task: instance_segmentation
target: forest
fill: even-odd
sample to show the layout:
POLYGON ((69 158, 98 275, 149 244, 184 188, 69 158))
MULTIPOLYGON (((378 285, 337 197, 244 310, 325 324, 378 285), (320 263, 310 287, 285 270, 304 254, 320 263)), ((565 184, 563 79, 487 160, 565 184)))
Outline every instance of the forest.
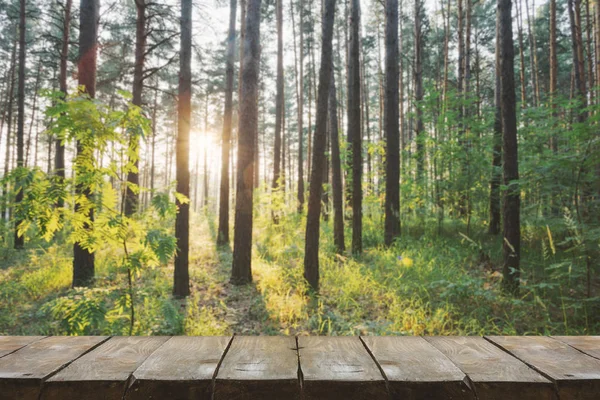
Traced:
POLYGON ((0 0, 0 256, 0 335, 365 335, 600 334, 600 3, 583 0, 164 0, 0 0))

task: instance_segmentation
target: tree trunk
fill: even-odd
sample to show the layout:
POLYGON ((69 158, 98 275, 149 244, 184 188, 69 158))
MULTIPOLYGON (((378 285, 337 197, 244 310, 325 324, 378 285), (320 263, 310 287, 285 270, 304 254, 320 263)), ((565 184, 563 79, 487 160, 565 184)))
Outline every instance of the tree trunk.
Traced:
MULTIPOLYGON (((19 68, 18 79, 17 102, 17 168, 24 168, 24 131, 25 93, 26 45, 26 0, 20 0, 19 31, 19 68)), ((15 222, 14 245, 15 250, 24 248, 24 237, 18 234, 18 229, 21 222, 20 216, 15 222)), ((23 192, 17 181, 15 184, 16 197, 15 202, 18 205, 23 199, 23 192)))
MULTIPOLYGON (((80 5, 80 26, 79 49, 78 74, 78 83, 90 98, 95 98, 97 61, 97 46, 99 15, 99 0, 81 0, 80 5)), ((88 286, 92 283, 94 276, 94 254, 81 246, 77 241, 74 245, 73 272, 73 287, 88 286)), ((89 187, 78 186, 76 189, 76 195, 82 195, 86 197, 91 201, 92 194, 89 187)), ((81 143, 77 142, 77 155, 83 154, 84 150, 81 143)), ((93 210, 89 210, 89 217, 92 222, 94 220, 93 210)), ((75 213, 80 212, 80 206, 77 202, 75 205, 75 213)), ((92 229, 92 227, 86 224, 85 229, 92 229)))
POLYGON ((514 50, 511 11, 511 0, 498 0, 500 35, 501 102, 502 130, 503 130, 504 184, 507 188, 505 192, 503 208, 503 251, 504 261, 503 272, 505 289, 513 293, 518 292, 519 285, 520 267, 520 199, 519 184, 517 132, 516 109, 516 100, 514 80, 514 50))
POLYGON ((348 126, 347 130, 348 134, 351 139, 352 187, 352 226, 353 230, 352 243, 352 252, 358 254, 362 252, 362 168, 363 170, 360 101, 360 56, 359 52, 360 36, 360 4, 359 0, 351 0, 350 23, 349 61, 348 76, 348 115, 347 120, 348 126))
POLYGON ((236 285, 250 283, 252 279, 251 265, 252 247, 252 227, 254 160, 255 140, 258 129, 258 81, 259 77, 261 0, 248 0, 246 19, 246 28, 244 45, 243 70, 240 103, 240 120, 245 122, 239 126, 238 143, 237 180, 234 231, 234 245, 231 282, 236 285))
MULTIPOLYGON (((71 16, 72 0, 66 0, 64 11, 60 58, 59 83, 59 89, 62 93, 63 97, 67 97, 67 70, 68 54, 70 35, 70 22, 71 16)), ((55 150, 54 165, 55 173, 60 180, 64 180, 65 176, 65 147, 61 139, 57 138, 55 141, 55 150)), ((57 203, 58 207, 64 206, 64 202, 62 198, 57 203)))
POLYGON ((334 244, 336 248, 336 252, 339 254, 343 253, 345 249, 344 230, 344 206, 341 162, 340 151, 339 129, 338 122, 335 77, 333 71, 330 83, 330 88, 328 108, 329 112, 329 123, 331 147, 332 186, 333 207, 334 217, 334 244))
POLYGON ((578 100, 580 102, 579 109, 577 113, 577 118, 579 122, 584 122, 587 118, 587 113, 584 109, 587 107, 586 94, 585 67, 584 69, 583 47, 581 30, 580 3, 581 0, 568 0, 568 9, 571 31, 575 86, 578 100))
POLYGON ((525 73, 524 48, 523 36, 522 31, 522 14, 519 0, 516 4, 516 15, 518 27, 519 54, 520 56, 520 72, 521 94, 521 108, 525 108, 527 104, 526 94, 525 73))
POLYGON ((272 187, 273 191, 277 190, 280 184, 281 162, 281 142, 283 114, 283 104, 284 100, 283 95, 284 86, 283 55, 283 7, 282 0, 276 0, 276 14, 277 36, 277 61, 276 84, 275 131, 274 145, 273 176, 272 187))
MULTIPOLYGON (((37 102, 40 85, 41 74, 42 66, 41 60, 39 60, 36 75, 33 94, 32 112, 28 131, 24 162, 24 166, 28 167, 29 163, 29 158, 31 147, 31 140, 33 128, 34 123, 37 109, 37 102)), ((36 139, 37 137, 37 130, 36 132, 36 139)), ((35 167, 35 161, 34 164, 35 167)))
POLYGON ((386 18, 385 47, 386 51, 385 60, 385 76, 386 80, 384 117, 386 145, 386 186, 385 209, 385 244, 389 246, 400 234, 400 217, 399 182, 400 178, 399 141, 398 93, 399 89, 398 82, 399 71, 398 66, 398 0, 386 0, 386 18))
MULTIPOLYGON (((556 97, 558 78, 557 40, 557 31, 556 8, 556 0, 550 0, 549 9, 550 13, 549 20, 549 28, 550 66, 549 77, 550 75, 549 90, 549 94, 554 117, 556 118, 556 110, 557 106, 556 101, 556 97)), ((552 136, 550 146, 555 153, 558 149, 558 137, 554 135, 552 136)))
POLYGON ((492 175, 490 185, 490 221, 488 231, 491 234, 496 235, 500 233, 501 225, 501 206, 500 187, 502 175, 502 122, 501 103, 502 99, 501 94, 500 35, 500 15, 497 11, 496 26, 496 36, 495 89, 495 112, 493 142, 492 175))
MULTIPOLYGON (((192 39, 192 0, 181 0, 181 28, 180 59, 178 115, 178 128, 176 144, 176 191, 189 199, 190 191, 189 152, 189 145, 191 110, 191 61, 192 39)), ((177 199, 178 212, 176 217, 175 232, 178 248, 174 264, 174 283, 173 294, 177 297, 185 297, 190 294, 189 281, 189 215, 190 207, 189 202, 182 202, 177 199)))
POLYGON ((304 277, 315 292, 319 290, 319 247, 320 225, 321 201, 323 176, 326 159, 325 154, 327 118, 327 111, 330 92, 330 83, 332 75, 332 48, 333 26, 335 7, 335 0, 325 0, 325 8, 322 23, 322 37, 321 60, 317 100, 317 110, 313 152, 313 163, 311 173, 305 242, 304 277))
MULTIPOLYGON (((147 7, 146 0, 134 0, 137 12, 136 27, 135 59, 134 68, 132 99, 132 104, 138 107, 142 106, 143 78, 146 53, 146 44, 147 40, 146 25, 146 9, 147 7)), ((133 170, 128 171, 125 200, 125 215, 130 216, 138 210, 139 206, 139 137, 137 133, 132 133, 129 144, 130 150, 134 153, 133 160, 133 170)))
POLYGON ((237 5, 237 0, 230 0, 230 11, 229 28, 227 42, 225 86, 225 98, 223 128, 222 143, 220 192, 219 203, 219 221, 217 241, 218 245, 224 245, 229 243, 229 199, 230 195, 229 190, 229 171, 231 141, 233 100, 233 87, 235 52, 235 44, 236 32, 235 28, 237 5))
POLYGON ((533 100, 534 106, 538 107, 539 101, 539 91, 537 79, 537 64, 536 47, 533 24, 534 23, 533 19, 530 14, 528 0, 525 0, 528 32, 530 51, 530 71, 532 87, 533 96, 533 100))
MULTIPOLYGON (((304 13, 303 0, 299 0, 299 55, 298 70, 296 71, 297 83, 297 109, 298 115, 297 119, 298 131, 298 184, 297 190, 298 212, 301 213, 304 207, 304 174, 303 165, 304 161, 303 152, 303 92, 304 78, 303 74, 304 56, 304 34, 303 15, 304 13)), ((293 17, 293 10, 292 12, 292 19, 293 17)))
MULTIPOLYGON (((422 74, 423 70, 422 61, 422 34, 421 23, 423 7, 420 0, 415 0, 415 46, 414 77, 415 85, 414 90, 416 125, 415 129, 417 168, 417 180, 420 184, 424 184, 423 180, 425 169, 425 140, 423 136, 424 129, 423 116, 423 112, 421 107, 421 103, 423 99, 423 89, 422 74)), ((458 57, 461 62, 459 70, 464 71, 461 65, 464 65, 464 46, 460 45, 459 48, 462 48, 462 58, 458 57)), ((465 78, 461 71, 459 81, 465 78)), ((462 22, 459 22, 459 29, 462 29, 462 22)), ((462 0, 459 0, 459 5, 462 5, 462 0)), ((462 83, 459 91, 462 92, 462 83)))

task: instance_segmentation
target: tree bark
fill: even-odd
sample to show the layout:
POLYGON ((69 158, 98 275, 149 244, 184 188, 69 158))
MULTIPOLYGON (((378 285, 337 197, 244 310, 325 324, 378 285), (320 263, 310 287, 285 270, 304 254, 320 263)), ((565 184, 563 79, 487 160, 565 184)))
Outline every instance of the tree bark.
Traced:
POLYGON ((233 106, 233 88, 236 32, 235 28, 237 5, 237 0, 230 0, 230 11, 229 28, 227 42, 225 85, 225 96, 224 113, 221 155, 221 176, 220 187, 219 210, 219 221, 217 241, 218 245, 224 245, 229 243, 229 187, 230 183, 229 176, 230 172, 229 165, 230 161, 230 157, 233 106))
POLYGON ((329 112, 329 123, 331 146, 332 187, 333 206, 334 218, 334 243, 336 251, 339 255, 345 251, 344 226, 344 207, 342 175, 340 151, 340 146, 339 131, 337 109, 337 103, 335 77, 333 71, 332 73, 330 88, 328 108, 329 112))
POLYGON ((577 114, 578 122, 584 122, 587 118, 587 113, 584 109, 587 107, 586 92, 585 69, 584 64, 581 25, 580 0, 568 0, 568 9, 571 31, 574 72, 575 85, 578 101, 580 101, 579 111, 577 114))
MULTIPOLYGON (((298 69, 296 70, 297 84, 297 109, 298 115, 297 119, 298 131, 298 176, 297 191, 298 211, 299 213, 303 212, 304 206, 304 174, 303 165, 304 161, 303 152, 303 92, 304 94, 303 85, 304 79, 303 75, 304 55, 304 44, 303 5, 303 0, 299 0, 299 56, 298 69)), ((293 17, 293 5, 292 7, 292 19, 293 17)), ((292 26, 295 26, 294 21, 292 26)))
MULTIPOLYGON (((146 44, 147 40, 146 25, 147 18, 146 13, 147 5, 146 0, 134 0, 137 12, 136 27, 135 57, 132 96, 132 104, 138 107, 142 106, 143 77, 146 54, 146 44)), ((139 137, 137 133, 132 133, 129 144, 130 150, 134 152, 133 160, 133 169, 127 172, 127 180, 124 212, 127 217, 133 214, 139 209, 139 137)))
POLYGON ((322 23, 322 36, 321 59, 317 100, 316 128, 314 137, 313 160, 311 175, 305 241, 304 277, 315 292, 319 290, 319 247, 321 200, 323 176, 326 158, 325 153, 327 117, 327 111, 330 92, 330 83, 332 75, 332 48, 333 26, 335 7, 335 0, 325 0, 325 8, 322 23))
POLYGON ((280 183, 281 163, 281 142, 283 115, 283 92, 284 88, 283 53, 283 7, 282 0, 276 0, 276 14, 277 36, 277 61, 276 84, 276 94, 274 147, 273 174, 272 188, 275 192, 278 188, 280 183))
POLYGON ((260 40, 261 0, 248 0, 246 18, 246 29, 244 43, 243 71, 240 104, 240 120, 245 122, 239 126, 236 199, 234 231, 234 245, 231 282, 236 285, 250 283, 252 279, 251 265, 252 247, 252 227, 254 162, 255 140, 258 127, 258 87, 260 52, 260 40))
MULTIPOLYGON (((80 5, 80 26, 79 49, 78 74, 78 83, 91 99, 95 98, 96 84, 97 58, 97 48, 99 13, 99 0, 81 0, 80 5)), ((83 248, 77 241, 74 245, 73 274, 73 287, 88 286, 92 283, 94 276, 95 259, 94 254, 87 249, 83 248)), ((79 185, 76 189, 76 195, 82 195, 86 197, 91 201, 92 194, 90 189, 79 185)), ((81 143, 77 142, 77 155, 83 154, 84 150, 81 143)), ((90 210, 89 215, 90 220, 93 221, 94 217, 93 210, 90 210)), ((75 207, 75 213, 79 212, 80 206, 76 202, 75 207)), ((84 229, 93 229, 87 223, 84 229)))
POLYGON ((385 244, 389 246, 400 234, 400 215, 399 182, 400 178, 399 141, 399 118, 398 114, 399 108, 398 99, 399 93, 398 47, 398 0, 387 0, 385 9, 386 15, 385 47, 386 51, 385 62, 385 76, 386 82, 384 112, 386 151, 386 186, 385 209, 385 244))
MULTIPOLYGON (((67 85, 67 70, 68 54, 70 35, 70 22, 71 16, 72 0, 66 0, 63 19, 63 27, 60 56, 59 85, 59 90, 62 92, 63 98, 66 98, 68 90, 67 85)), ((57 138, 55 141, 55 148, 54 167, 56 176, 61 180, 64 180, 65 176, 65 147, 61 139, 57 138)), ((60 207, 64 206, 64 202, 62 198, 56 203, 60 207)))
MULTIPOLYGON (((420 0, 415 0, 415 43, 414 80, 415 84, 414 91, 416 124, 415 129, 417 168, 417 181, 421 184, 425 183, 423 181, 425 169, 425 146, 423 134, 424 130, 423 115, 421 104, 424 95, 422 77, 423 70, 422 61, 422 31, 421 27, 422 11, 423 6, 420 0)), ((462 65, 464 65, 464 46, 461 44, 462 54, 462 59, 459 55, 459 60, 461 60, 461 64, 460 70, 463 71, 462 65)), ((464 80, 464 75, 461 71, 459 81, 464 80)), ((459 29, 462 30, 462 22, 459 22, 459 29)), ((459 7, 462 7, 462 0, 459 0, 459 7)), ((461 83, 460 93, 462 93, 463 87, 461 83)))
MULTIPOLYGON (((181 0, 181 28, 180 59, 178 113, 178 129, 176 143, 176 191, 189 199, 190 191, 189 152, 189 145, 191 110, 191 59, 192 37, 192 0, 181 0)), ((189 216, 190 206, 189 201, 185 202, 177 200, 178 212, 176 217, 175 232, 178 248, 174 264, 174 283, 173 294, 177 297, 185 297, 190 294, 189 281, 189 216)))
POLYGON ((360 56, 359 52, 360 44, 360 4, 359 0, 351 0, 350 13, 350 32, 349 55, 348 82, 348 106, 347 110, 348 114, 347 119, 348 126, 347 131, 352 145, 350 150, 351 154, 352 176, 352 227, 353 231, 352 240, 352 252, 358 254, 362 252, 362 168, 363 170, 362 149, 360 98, 360 56))
POLYGON ((522 22, 522 14, 519 0, 516 4, 516 15, 518 27, 518 40, 519 44, 520 66, 520 72, 521 94, 521 108, 525 108, 527 104, 526 88, 525 79, 525 69, 524 52, 524 48, 522 22))
POLYGON ((501 103, 502 99, 501 94, 500 35, 500 15, 497 11, 496 24, 495 85, 495 112, 493 142, 492 175, 490 185, 490 220, 488 232, 493 235, 499 234, 501 229, 501 203, 500 186, 502 178, 502 122, 501 103))
MULTIPOLYGON (((19 69, 18 78, 17 101, 17 168, 24 168, 24 130, 25 96, 25 80, 26 58, 26 0, 20 0, 19 29, 19 69)), ((22 221, 19 217, 15 222, 14 245, 15 250, 24 248, 24 237, 18 234, 18 230, 19 226, 22 221)), ((17 182, 15 186, 16 196, 15 203, 18 204, 23 200, 23 193, 21 188, 17 182)))
POLYGON ((503 134, 503 153, 504 161, 503 174, 504 184, 507 188, 504 195, 503 214, 504 227, 503 232, 503 251, 504 263, 503 267, 504 287, 512 293, 518 292, 520 271, 520 204, 517 133, 516 108, 516 100, 514 80, 514 51, 511 10, 511 0, 498 0, 498 7, 500 31, 501 105, 502 126, 503 134))

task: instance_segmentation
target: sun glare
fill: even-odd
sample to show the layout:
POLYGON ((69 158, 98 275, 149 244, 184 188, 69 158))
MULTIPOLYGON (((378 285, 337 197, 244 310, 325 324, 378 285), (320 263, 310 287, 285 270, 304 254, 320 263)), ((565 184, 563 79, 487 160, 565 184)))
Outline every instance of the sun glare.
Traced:
POLYGON ((190 163, 194 163, 197 158, 202 162, 206 151, 207 162, 209 165, 213 165, 219 162, 220 158, 220 146, 215 140, 215 135, 211 132, 198 131, 194 130, 190 132, 190 145, 189 149, 190 153, 190 163))

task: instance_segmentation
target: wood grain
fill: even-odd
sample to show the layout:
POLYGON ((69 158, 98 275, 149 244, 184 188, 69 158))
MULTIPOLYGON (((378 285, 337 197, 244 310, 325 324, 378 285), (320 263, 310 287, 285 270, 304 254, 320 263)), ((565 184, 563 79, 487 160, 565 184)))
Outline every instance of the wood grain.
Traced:
POLYGON ((358 337, 306 337, 300 336, 298 342, 300 364, 303 380, 303 393, 306 399, 387 399, 389 396, 383 375, 358 337))
POLYGON ((600 396, 600 361, 579 351, 560 341, 548 337, 536 336, 513 337, 501 336, 492 336, 487 338, 534 368, 550 377, 557 385, 560 399, 597 400, 600 396))
POLYGON ((13 353, 0 358, 0 399, 5 400, 11 399, 26 400, 32 399, 37 400, 40 394, 40 387, 43 380, 83 354, 106 340, 108 337, 50 337, 33 342, 13 353))
POLYGON ((172 337, 147 358, 144 362, 133 374, 130 386, 126 391, 125 399, 130 400, 158 399, 181 400, 197 400, 210 399, 212 392, 212 380, 219 362, 223 355, 232 337, 172 337))
POLYGON ((216 400, 224 399, 231 400, 244 399, 261 400, 298 399, 300 395, 300 388, 298 376, 298 361, 295 337, 253 337, 235 336, 230 347, 222 361, 215 381, 214 396, 216 400))
POLYGON ((44 336, 0 336, 0 358, 5 356, 16 351, 25 346, 33 342, 44 338, 44 336))
POLYGON ((600 359, 600 336, 554 336, 554 338, 563 342, 595 358, 600 359))
POLYGON ((46 381, 43 386, 41 398, 45 400, 55 400, 84 399, 88 400, 121 398, 124 394, 127 382, 133 371, 139 367, 145 359, 166 341, 169 337, 114 337, 72 363, 67 367, 46 381))
POLYGON ((361 338, 385 374, 391 394, 393 399, 417 400, 460 399, 475 399, 473 392, 466 383, 467 379, 464 373, 449 360, 444 354, 420 337, 374 337, 370 336, 361 338))
POLYGON ((542 400, 556 399, 555 391, 551 382, 522 362, 480 337, 423 337, 444 354, 468 376, 479 400, 502 400, 509 399, 532 400, 542 400))

